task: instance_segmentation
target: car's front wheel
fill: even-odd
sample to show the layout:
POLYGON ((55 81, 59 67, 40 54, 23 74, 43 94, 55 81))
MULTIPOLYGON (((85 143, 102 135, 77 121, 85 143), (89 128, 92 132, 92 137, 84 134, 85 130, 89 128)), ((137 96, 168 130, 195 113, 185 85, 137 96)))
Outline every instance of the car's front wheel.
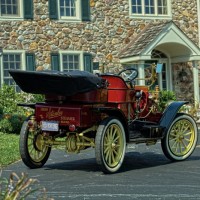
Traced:
POLYGON ((178 114, 172 123, 165 136, 161 141, 161 143, 162 149, 167 158, 168 158, 173 161, 181 161, 186 159, 191 155, 195 148, 197 143, 198 133, 197 127, 195 122, 193 118, 191 116, 184 114, 178 114))

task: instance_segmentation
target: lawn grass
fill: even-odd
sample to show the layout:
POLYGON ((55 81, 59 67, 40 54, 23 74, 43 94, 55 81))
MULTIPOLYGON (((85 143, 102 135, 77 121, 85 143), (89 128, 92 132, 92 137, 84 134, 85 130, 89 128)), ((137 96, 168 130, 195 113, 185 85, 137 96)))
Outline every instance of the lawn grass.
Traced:
POLYGON ((20 159, 19 148, 19 135, 14 134, 10 134, 0 133, 0 168, 3 167, 4 167, 20 159))

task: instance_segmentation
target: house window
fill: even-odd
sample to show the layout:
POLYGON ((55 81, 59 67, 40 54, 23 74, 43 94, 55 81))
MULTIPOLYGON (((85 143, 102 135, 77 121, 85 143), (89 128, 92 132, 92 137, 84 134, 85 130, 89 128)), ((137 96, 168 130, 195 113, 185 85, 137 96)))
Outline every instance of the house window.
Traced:
POLYGON ((4 20, 22 19, 33 19, 33 0, 0 0, 0 20, 4 20))
POLYGON ((87 53, 80 51, 62 51, 55 53, 55 52, 51 54, 51 68, 52 70, 61 71, 68 71, 79 70, 84 71, 93 72, 92 57, 93 56, 89 53, 87 53))
POLYGON ((142 16, 147 17, 151 16, 154 17, 158 16, 163 17, 169 17, 170 13, 170 0, 131 0, 130 10, 131 16, 136 17, 137 17, 137 15, 141 17, 142 16))
POLYGON ((1 10, 0 8, 1 16, 5 15, 18 16, 19 16, 19 4, 18 0, 1 0, 0 2, 1 10))
POLYGON ((69 18, 74 19, 80 19, 80 0, 60 0, 59 3, 60 3, 59 8, 60 18, 62 19, 66 18, 71 19, 69 18))
POLYGON ((22 54, 20 53, 4 53, 2 56, 2 66, 1 77, 1 81, 2 85, 3 83, 8 85, 12 85, 14 86, 16 91, 20 91, 19 87, 18 87, 9 73, 9 70, 22 69, 22 54))
POLYGON ((62 65, 63 71, 68 71, 79 70, 80 68, 80 55, 78 54, 63 54, 62 57, 62 65))
POLYGON ((49 0, 49 11, 50 19, 55 19, 73 21, 90 21, 90 0, 59 0, 57 1, 53 0, 49 0))

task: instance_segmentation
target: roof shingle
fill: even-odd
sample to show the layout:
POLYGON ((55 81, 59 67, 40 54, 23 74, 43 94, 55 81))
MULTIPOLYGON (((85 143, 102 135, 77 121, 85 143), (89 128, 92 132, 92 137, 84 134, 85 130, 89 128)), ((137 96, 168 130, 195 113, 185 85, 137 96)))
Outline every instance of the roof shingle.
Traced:
POLYGON ((168 25, 172 21, 166 21, 168 22, 156 23, 151 23, 146 26, 143 31, 134 38, 119 54, 120 59, 121 58, 124 58, 133 56, 140 55, 146 48, 168 25))

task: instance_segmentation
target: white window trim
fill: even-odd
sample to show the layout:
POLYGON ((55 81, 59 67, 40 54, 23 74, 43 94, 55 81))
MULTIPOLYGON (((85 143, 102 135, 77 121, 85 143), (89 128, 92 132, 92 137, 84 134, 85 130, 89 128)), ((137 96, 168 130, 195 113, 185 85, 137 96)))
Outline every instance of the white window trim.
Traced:
POLYGON ((60 1, 58 0, 58 11, 59 21, 67 21, 74 22, 81 21, 81 17, 82 13, 81 8, 81 0, 75 0, 76 2, 75 1, 76 9, 76 15, 75 17, 67 16, 60 16, 60 1))
MULTIPOLYGON (((136 14, 132 13, 132 0, 129 0, 129 14, 130 18, 134 18, 139 19, 143 18, 154 19, 172 19, 171 4, 171 0, 167 0, 168 2, 167 8, 168 12, 168 14, 166 15, 158 15, 157 13, 157 9, 155 10, 156 12, 156 14, 145 14, 144 11, 144 0, 142 0, 142 12, 144 13, 140 14, 136 14)), ((156 2, 155 8, 157 8, 157 4, 156 2)))
POLYGON ((3 53, 0 57, 0 75, 1 81, 0 79, 1 83, 1 86, 4 82, 3 69, 3 54, 15 54, 20 53, 21 55, 21 59, 22 63, 21 70, 26 70, 25 57, 25 51, 23 50, 3 50, 3 53))
POLYGON ((22 0, 19 0, 19 5, 20 3, 19 8, 19 16, 9 15, 1 16, 0 14, 0 21, 1 21, 10 20, 8 21, 13 20, 21 20, 19 19, 23 20, 24 19, 24 15, 23 2, 22 0))
POLYGON ((79 60, 80 58, 79 63, 80 63, 79 70, 84 71, 84 60, 83 53, 85 52, 81 51, 60 51, 59 54, 60 58, 59 56, 61 66, 60 64, 60 71, 63 71, 63 64, 62 55, 64 54, 79 55, 79 60))

